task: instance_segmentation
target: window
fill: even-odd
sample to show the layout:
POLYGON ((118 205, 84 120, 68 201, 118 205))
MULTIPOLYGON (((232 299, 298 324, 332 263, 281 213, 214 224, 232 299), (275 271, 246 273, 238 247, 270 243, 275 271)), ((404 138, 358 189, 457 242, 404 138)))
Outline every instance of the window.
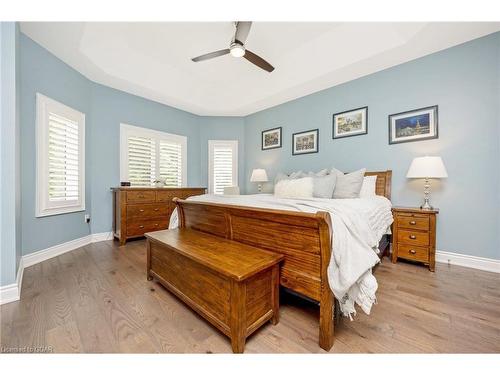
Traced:
POLYGON ((121 142, 121 164, 120 169, 121 181, 129 181, 132 186, 152 186, 158 180, 164 180, 166 185, 170 187, 180 187, 186 184, 187 166, 187 137, 129 125, 121 124, 120 134, 121 142))
POLYGON ((41 94, 37 93, 36 99, 37 105, 36 133, 37 151, 37 188, 36 216, 39 217, 85 210, 85 115, 84 114, 41 94))
POLYGON ((238 141, 230 141, 208 140, 209 156, 209 193, 214 194, 223 194, 224 188, 225 187, 238 185, 238 141))

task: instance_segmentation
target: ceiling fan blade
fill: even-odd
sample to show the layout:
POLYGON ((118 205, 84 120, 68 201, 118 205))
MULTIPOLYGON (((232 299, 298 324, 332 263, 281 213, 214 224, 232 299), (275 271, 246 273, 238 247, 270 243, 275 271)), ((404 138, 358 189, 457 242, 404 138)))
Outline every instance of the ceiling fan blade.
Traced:
POLYGON ((229 49, 225 49, 223 50, 215 51, 213 52, 198 56, 199 57, 192 58, 193 63, 194 62, 197 62, 206 60, 221 56, 231 53, 229 49))
POLYGON ((243 44, 244 44, 248 36, 252 23, 253 22, 247 21, 238 21, 236 24, 235 40, 237 40, 243 44))
POLYGON ((243 57, 252 63, 265 70, 269 72, 272 72, 275 68, 262 58, 247 49, 246 48, 245 54, 243 57))

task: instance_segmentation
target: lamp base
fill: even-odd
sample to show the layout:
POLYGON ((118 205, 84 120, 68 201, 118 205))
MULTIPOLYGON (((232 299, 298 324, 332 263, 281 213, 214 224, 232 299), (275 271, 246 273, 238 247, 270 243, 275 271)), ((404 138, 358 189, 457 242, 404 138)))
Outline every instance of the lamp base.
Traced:
POLYGON ((433 206, 430 205, 428 200, 426 199, 422 205, 421 204, 420 209, 425 210, 432 210, 434 209, 433 206))

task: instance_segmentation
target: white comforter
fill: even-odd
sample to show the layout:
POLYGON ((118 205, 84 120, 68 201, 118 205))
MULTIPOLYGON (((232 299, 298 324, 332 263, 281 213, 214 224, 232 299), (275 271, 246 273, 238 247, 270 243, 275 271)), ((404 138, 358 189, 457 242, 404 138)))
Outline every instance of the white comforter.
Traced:
MULTIPOLYGON (((289 199, 277 198, 269 194, 260 194, 256 195, 225 196, 205 195, 191 197, 190 200, 220 203, 254 207, 288 210, 314 213, 318 211, 325 211, 331 214, 333 236, 332 243, 332 257, 329 264, 328 271, 329 284, 332 291, 340 303, 341 310, 346 317, 356 313, 354 303, 358 304, 366 314, 370 313, 371 307, 376 300, 377 282, 371 271, 372 267, 380 261, 377 255, 379 241, 387 231, 393 220, 390 201, 384 197, 376 196, 370 198, 350 199, 322 199, 318 198, 302 199, 289 199)), ((177 210, 171 216, 169 228, 174 228, 178 226, 177 210)))

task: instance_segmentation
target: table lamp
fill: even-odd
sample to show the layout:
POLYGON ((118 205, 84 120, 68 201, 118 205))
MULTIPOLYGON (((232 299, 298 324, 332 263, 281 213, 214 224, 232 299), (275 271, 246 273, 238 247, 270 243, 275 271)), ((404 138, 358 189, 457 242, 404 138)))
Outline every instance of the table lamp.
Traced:
POLYGON ((425 156, 423 157, 417 157, 413 159, 406 176, 408 178, 425 178, 424 189, 424 203, 419 207, 422 209, 426 209, 430 210, 434 208, 429 204, 430 186, 429 178, 447 178, 448 176, 441 157, 437 156, 425 156))
POLYGON ((261 193, 262 189, 262 182, 267 182, 268 180, 267 174, 265 170, 266 169, 253 169, 250 181, 253 182, 258 182, 258 192, 261 193))

